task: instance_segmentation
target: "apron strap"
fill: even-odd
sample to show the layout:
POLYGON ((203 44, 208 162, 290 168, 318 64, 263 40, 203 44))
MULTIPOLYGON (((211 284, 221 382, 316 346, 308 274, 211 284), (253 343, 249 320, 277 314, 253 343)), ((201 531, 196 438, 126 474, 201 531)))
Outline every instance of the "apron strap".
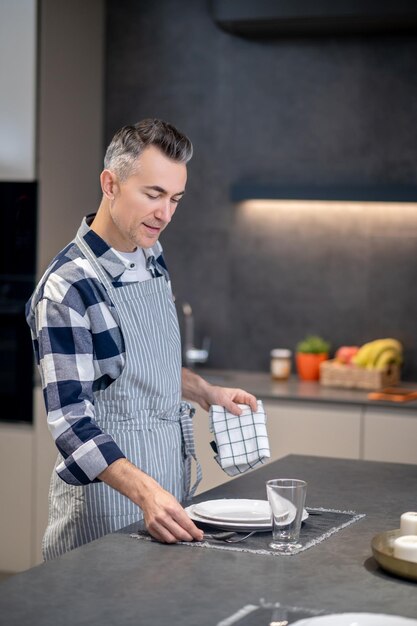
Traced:
POLYGON ((103 284, 107 291, 112 291, 113 286, 108 276, 101 266, 96 257, 80 235, 78 233, 75 238, 75 241, 83 253, 94 269, 98 277, 103 284))
POLYGON ((188 500, 192 499, 199 484, 202 478, 202 468, 196 456, 195 446, 193 434, 193 429, 192 418, 195 413, 195 408, 186 402, 181 402, 179 419, 182 431, 184 445, 185 459, 185 499, 188 500), (196 464, 196 480, 193 486, 191 488, 191 469, 193 459, 196 464))

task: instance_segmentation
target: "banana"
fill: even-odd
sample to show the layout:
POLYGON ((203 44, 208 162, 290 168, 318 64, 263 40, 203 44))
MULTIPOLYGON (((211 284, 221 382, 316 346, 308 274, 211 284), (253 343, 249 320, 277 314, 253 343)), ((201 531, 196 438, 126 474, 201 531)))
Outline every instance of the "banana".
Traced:
POLYGON ((378 370, 383 370, 387 368, 391 363, 395 363, 400 364, 402 360, 400 353, 396 349, 392 348, 387 348, 382 352, 380 353, 372 368, 378 370))
POLYGON ((374 349, 368 361, 367 368, 372 369, 376 368, 379 359, 383 354, 386 350, 393 350, 400 358, 402 354, 402 346, 400 342, 395 339, 389 338, 385 338, 387 339, 376 340, 374 349))
POLYGON ((374 342, 369 342, 362 345, 356 355, 352 359, 352 363, 353 363, 359 366, 366 367, 369 360, 371 354, 374 349, 374 342))
POLYGON ((377 362, 378 364, 378 369, 380 368, 379 364, 379 360, 387 350, 392 350, 391 357, 393 359, 394 352, 398 362, 401 362, 402 356, 402 345, 398 340, 391 338, 385 338, 383 339, 378 339, 363 345, 352 360, 355 364, 368 369, 373 369, 377 368, 377 362))

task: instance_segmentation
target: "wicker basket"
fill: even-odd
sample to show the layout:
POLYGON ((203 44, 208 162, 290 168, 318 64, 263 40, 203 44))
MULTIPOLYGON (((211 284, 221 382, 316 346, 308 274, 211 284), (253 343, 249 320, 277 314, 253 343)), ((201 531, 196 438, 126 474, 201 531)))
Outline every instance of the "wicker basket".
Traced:
POLYGON ((331 387, 354 388, 374 390, 397 384, 400 379, 400 367, 396 364, 391 364, 387 369, 382 371, 376 370, 370 370, 354 365, 346 365, 339 363, 335 359, 322 362, 320 366, 320 384, 331 387))

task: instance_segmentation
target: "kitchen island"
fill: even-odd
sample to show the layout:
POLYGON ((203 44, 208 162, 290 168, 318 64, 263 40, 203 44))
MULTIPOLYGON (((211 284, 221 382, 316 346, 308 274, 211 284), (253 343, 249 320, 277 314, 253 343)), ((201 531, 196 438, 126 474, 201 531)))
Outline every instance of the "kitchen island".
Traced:
MULTIPOLYGON (((417 464, 417 402, 398 404, 369 401, 366 391, 323 387, 315 382, 302 382, 295 375, 285 382, 272 381, 269 373, 205 369, 198 372, 215 384, 247 389, 263 401, 268 419, 268 429, 272 461, 290 454, 297 454, 417 464)), ((48 430, 41 387, 36 387, 34 396, 35 416, 33 425, 20 424, 16 425, 0 424, 0 490, 4 513, 0 518, 0 571, 11 572, 21 571, 41 562, 40 546, 48 516, 48 492, 50 477, 56 457, 56 449, 48 430)), ((224 482, 228 478, 213 459, 207 413, 197 406, 194 424, 197 454, 203 467, 203 479, 198 492, 206 491, 224 482)), ((409 388, 417 388, 417 383, 407 382, 409 388)))
POLYGON ((366 516, 304 552, 290 557, 252 554, 178 545, 165 545, 129 537, 136 525, 107 536, 52 561, 12 577, 0 585, 0 621, 8 626, 105 625, 150 625, 213 626, 247 604, 259 604, 259 599, 328 612, 367 611, 417 617, 417 583, 397 578, 381 570, 373 559, 370 546, 372 537, 379 532, 398 528, 401 513, 414 508, 417 489, 417 469, 411 465, 290 455, 196 497, 195 501, 226 497, 265 498, 265 480, 280 476, 304 478, 308 481, 307 506, 353 510, 366 516))

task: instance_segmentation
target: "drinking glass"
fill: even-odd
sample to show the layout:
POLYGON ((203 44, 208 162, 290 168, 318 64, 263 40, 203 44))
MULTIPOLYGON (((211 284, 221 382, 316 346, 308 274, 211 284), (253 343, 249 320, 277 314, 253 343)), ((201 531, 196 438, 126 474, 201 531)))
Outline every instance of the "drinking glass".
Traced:
POLYGON ((268 545, 275 551, 288 554, 301 547, 299 540, 302 519, 306 494, 307 484, 305 481, 296 479, 274 479, 267 481, 266 486, 267 495, 272 514, 273 527, 272 531, 273 541, 268 545))

